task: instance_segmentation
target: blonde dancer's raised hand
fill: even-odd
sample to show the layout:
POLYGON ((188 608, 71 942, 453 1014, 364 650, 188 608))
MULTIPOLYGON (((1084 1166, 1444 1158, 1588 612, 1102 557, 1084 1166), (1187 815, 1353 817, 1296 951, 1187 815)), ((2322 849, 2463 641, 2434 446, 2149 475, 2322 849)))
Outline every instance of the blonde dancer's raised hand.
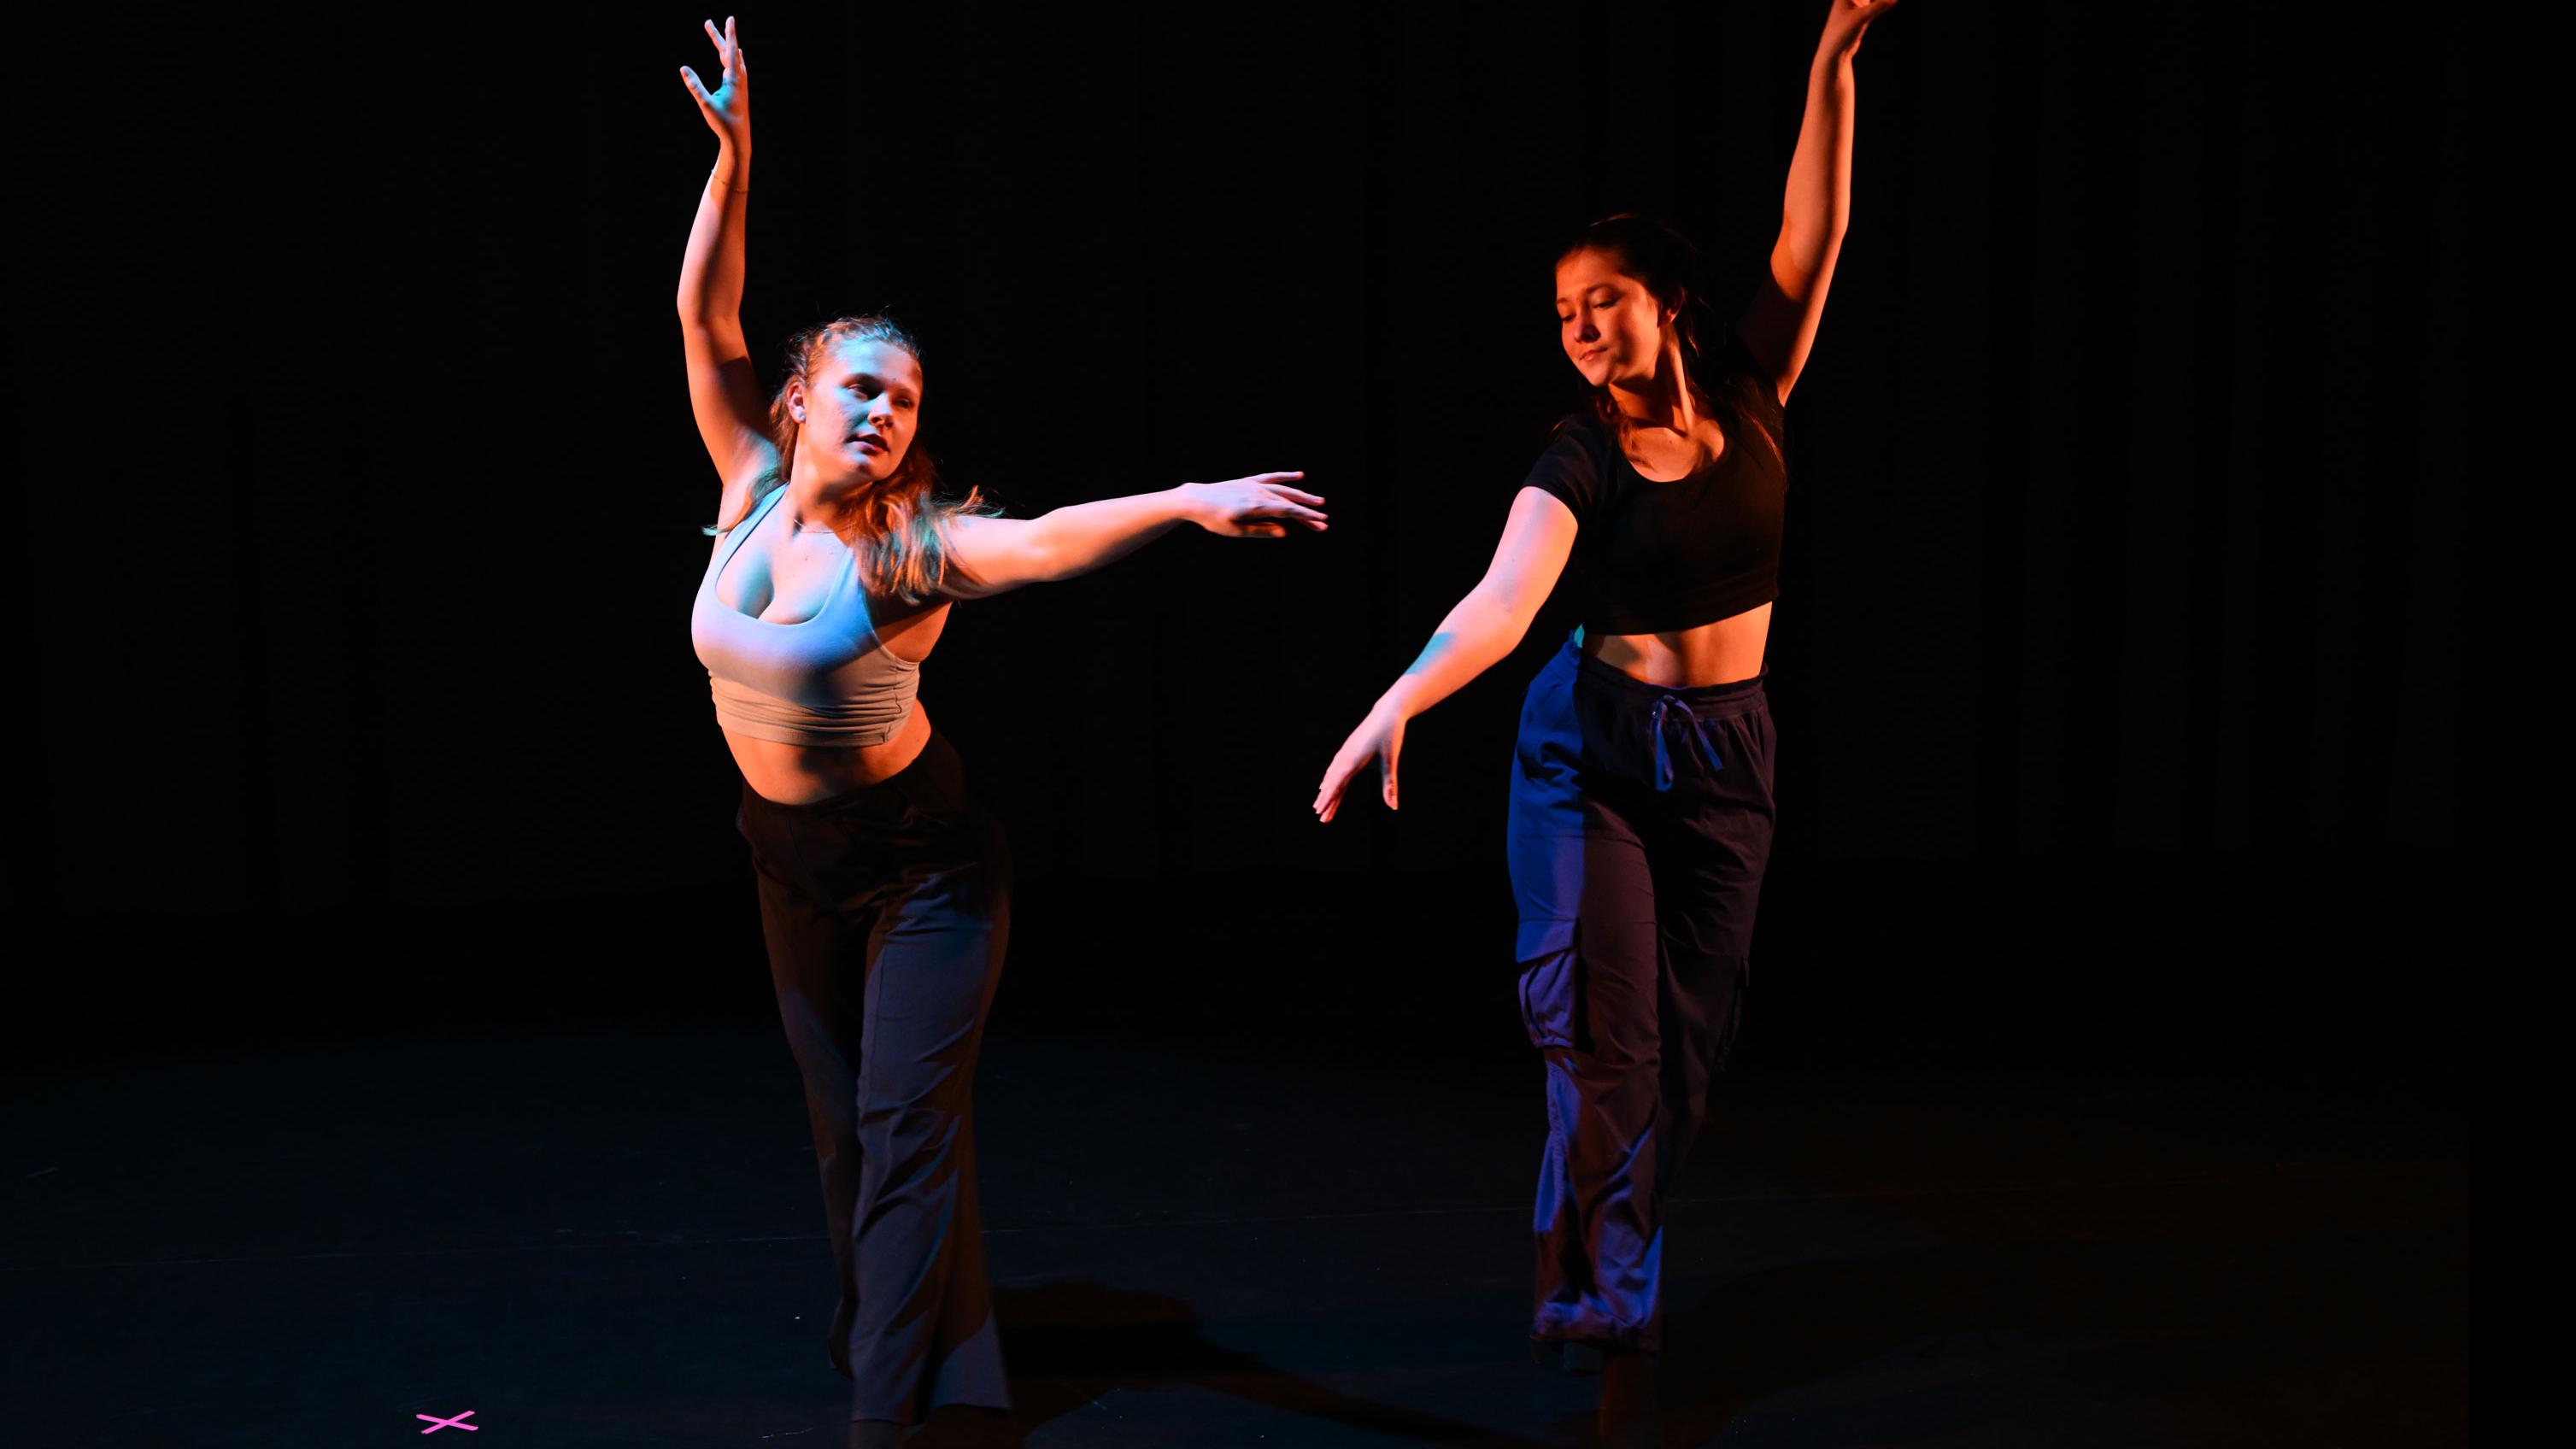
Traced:
POLYGON ((723 147, 739 156, 747 156, 750 149, 747 61, 737 35, 735 20, 729 16, 721 33, 710 20, 702 23, 719 56, 721 68, 718 87, 710 93, 692 68, 680 66, 681 78, 723 147))

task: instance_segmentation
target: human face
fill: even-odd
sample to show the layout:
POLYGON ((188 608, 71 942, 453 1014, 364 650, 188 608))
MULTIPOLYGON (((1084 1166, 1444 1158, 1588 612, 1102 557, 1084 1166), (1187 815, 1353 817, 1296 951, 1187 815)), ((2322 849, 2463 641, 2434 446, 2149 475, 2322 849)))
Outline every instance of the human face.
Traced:
POLYGON ((900 466, 913 438, 922 391, 921 371, 915 358, 905 349, 873 338, 844 339, 818 360, 801 399, 799 451, 850 475, 852 482, 878 482, 892 475, 900 466))
POLYGON ((1560 326, 1560 341, 1569 359, 1589 385, 1641 388, 1652 382, 1665 349, 1665 334, 1671 317, 1640 281, 1622 271, 1614 255, 1589 247, 1567 255, 1556 267, 1556 311, 1560 326))

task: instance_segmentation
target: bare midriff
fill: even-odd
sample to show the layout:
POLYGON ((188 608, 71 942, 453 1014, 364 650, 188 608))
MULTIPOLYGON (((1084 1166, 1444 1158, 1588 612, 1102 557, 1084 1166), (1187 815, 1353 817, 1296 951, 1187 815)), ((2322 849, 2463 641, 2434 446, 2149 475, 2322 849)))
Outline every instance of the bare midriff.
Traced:
POLYGON ((1685 630, 1642 634, 1592 634, 1587 631, 1582 646, 1585 652, 1643 682, 1667 688, 1727 684, 1754 677, 1762 671, 1773 604, 1766 602, 1736 615, 1685 630))
MULTIPOLYGON (((756 793, 778 804, 811 804, 885 781, 911 764, 919 755, 932 732, 925 708, 917 702, 892 738, 865 746, 817 746, 776 741, 722 731, 746 783, 756 793)), ((942 636, 951 606, 944 604, 885 624, 878 630, 879 643, 903 659, 924 661, 942 636)))
POLYGON ((769 740, 723 731, 725 739, 747 784, 758 795, 779 804, 802 805, 829 799, 886 780, 914 762, 932 733, 925 709, 917 703, 892 739, 865 746, 812 746, 769 740))

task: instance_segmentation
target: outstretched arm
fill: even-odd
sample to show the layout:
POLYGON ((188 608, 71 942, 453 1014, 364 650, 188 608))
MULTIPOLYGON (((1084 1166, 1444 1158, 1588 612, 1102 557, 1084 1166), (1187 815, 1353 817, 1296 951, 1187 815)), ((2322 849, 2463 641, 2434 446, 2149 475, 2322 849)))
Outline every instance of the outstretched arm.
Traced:
POLYGON ((718 88, 710 93, 693 70, 683 65, 679 73, 720 145, 717 159, 700 200, 684 257, 677 298, 693 412, 704 443, 725 484, 718 518, 735 515, 739 492, 776 462, 776 450, 766 428, 766 414, 739 320, 745 273, 744 244, 750 152, 747 64, 730 16, 722 33, 704 23, 723 64, 718 88))
POLYGON ((1449 612, 1415 661, 1381 697, 1336 754, 1320 784, 1313 806, 1321 822, 1332 821, 1350 781, 1373 761, 1382 762, 1381 796, 1391 810, 1398 805, 1397 766, 1406 721, 1431 707, 1507 656, 1518 645, 1562 572, 1578 531, 1575 517, 1565 504, 1539 487, 1524 487, 1517 495, 1486 575, 1449 612))
POLYGON ((1868 26, 1897 0, 1834 0, 1811 67, 1806 108, 1784 195, 1783 225, 1770 258, 1770 277, 1738 325, 1748 350, 1774 380, 1779 398, 1786 402, 1812 347, 1849 215, 1855 107, 1854 58, 1868 26))
POLYGON ((1225 537, 1283 537, 1290 521, 1315 532, 1326 528, 1322 497, 1284 485, 1304 474, 1286 471, 1209 484, 1184 484, 1161 492, 1113 498, 1060 508, 1026 520, 967 515, 951 521, 946 542, 949 573, 941 592, 960 598, 985 597, 1027 584, 1062 580, 1102 567, 1178 525, 1190 522, 1225 537))

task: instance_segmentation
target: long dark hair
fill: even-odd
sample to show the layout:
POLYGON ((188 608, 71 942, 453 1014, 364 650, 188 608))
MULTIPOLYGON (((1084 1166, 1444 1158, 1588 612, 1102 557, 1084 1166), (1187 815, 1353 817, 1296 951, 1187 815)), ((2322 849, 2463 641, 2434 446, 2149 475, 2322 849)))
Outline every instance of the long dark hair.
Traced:
MULTIPOLYGON (((1641 283, 1661 306, 1672 309, 1683 361, 1684 381, 1698 409, 1717 420, 1731 446, 1749 431, 1778 457, 1781 445, 1776 430, 1780 413, 1776 393, 1767 393, 1768 381, 1746 370, 1722 366, 1718 359, 1738 346, 1725 330, 1729 325, 1709 302, 1698 250, 1680 230, 1663 220, 1641 213, 1623 212, 1589 224, 1558 252, 1558 261, 1582 251, 1599 251, 1615 259, 1620 271, 1641 283)), ((1591 408, 1606 433, 1616 440, 1627 424, 1606 386, 1589 389, 1591 408)))

